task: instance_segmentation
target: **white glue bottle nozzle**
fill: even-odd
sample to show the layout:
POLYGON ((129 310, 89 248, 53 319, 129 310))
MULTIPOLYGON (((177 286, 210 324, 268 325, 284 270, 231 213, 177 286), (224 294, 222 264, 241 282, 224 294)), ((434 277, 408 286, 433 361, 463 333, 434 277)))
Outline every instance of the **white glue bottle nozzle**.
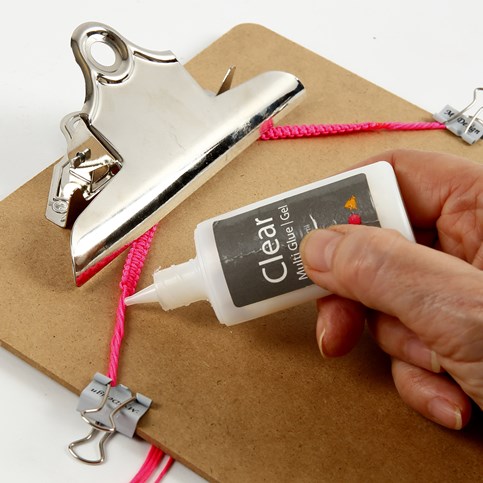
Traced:
POLYGON ((207 300, 205 285, 203 276, 197 259, 195 258, 181 264, 172 266, 162 270, 158 270, 154 273, 153 278, 154 283, 139 292, 127 297, 125 301, 126 305, 131 305, 145 303, 159 302, 164 310, 169 310, 190 304, 199 300, 207 300))
POLYGON ((153 284, 130 296, 125 298, 125 304, 128 306, 138 304, 147 303, 158 302, 158 298, 156 292, 156 288, 154 284, 153 284))

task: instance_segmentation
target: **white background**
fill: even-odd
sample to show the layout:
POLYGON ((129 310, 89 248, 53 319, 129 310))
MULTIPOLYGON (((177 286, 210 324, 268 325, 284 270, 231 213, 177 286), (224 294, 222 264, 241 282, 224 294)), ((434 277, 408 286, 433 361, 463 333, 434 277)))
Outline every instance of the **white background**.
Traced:
MULTIPOLYGON (((136 44, 152 50, 172 50, 183 64, 236 24, 250 22, 264 25, 398 95, 431 112, 438 111, 447 103, 461 109, 471 100, 474 88, 483 83, 483 65, 481 59, 483 3, 448 0, 409 0, 389 2, 385 0, 349 0, 334 2, 307 0, 303 2, 259 0, 232 2, 220 0, 162 2, 158 1, 24 1, 17 0, 4 5, 2 12, 0 86, 0 200, 65 153, 65 142, 58 125, 64 114, 81 109, 84 92, 83 78, 70 50, 70 36, 75 27, 86 21, 100 21, 110 25, 136 44)), ((76 397, 60 386, 0 348, 0 481, 73 482, 127 481, 136 473, 148 451, 149 444, 117 435, 108 445, 109 462, 99 467, 89 467, 72 460, 66 450, 66 443, 86 433, 86 426, 75 411, 76 397)), ((198 477, 177 463, 166 479, 166 483, 199 481, 198 477)))

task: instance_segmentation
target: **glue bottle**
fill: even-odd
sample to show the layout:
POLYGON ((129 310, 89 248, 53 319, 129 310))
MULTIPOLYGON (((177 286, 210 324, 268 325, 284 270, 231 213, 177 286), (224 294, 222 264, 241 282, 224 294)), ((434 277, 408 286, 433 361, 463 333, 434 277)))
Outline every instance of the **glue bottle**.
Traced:
POLYGON ((299 250, 301 239, 312 230, 338 224, 356 223, 395 229, 408 239, 415 241, 392 167, 385 160, 340 174, 272 197, 202 222, 196 227, 194 235, 197 257, 186 262, 156 271, 153 276, 154 284, 126 299, 126 305, 153 302, 158 302, 164 310, 171 310, 201 300, 209 300, 219 321, 227 325, 232 325, 259 317, 328 295, 327 291, 312 283, 305 273, 299 250))

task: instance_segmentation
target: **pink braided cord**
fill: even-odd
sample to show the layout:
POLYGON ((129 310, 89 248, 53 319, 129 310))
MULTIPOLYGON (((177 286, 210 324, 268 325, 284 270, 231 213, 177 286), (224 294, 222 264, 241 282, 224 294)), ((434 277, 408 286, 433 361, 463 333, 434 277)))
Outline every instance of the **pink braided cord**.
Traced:
MULTIPOLYGON (((133 478, 130 483, 146 483, 154 473, 162 461, 165 455, 163 451, 153 445, 150 449, 146 458, 142 466, 138 472, 133 478)), ((161 470, 154 483, 159 483, 164 477, 175 461, 171 456, 168 456, 165 464, 161 470)))
POLYGON ((162 469, 160 473, 155 481, 155 483, 159 483, 163 478, 166 474, 173 464, 175 460, 170 456, 169 455, 166 463, 162 469))
POLYGON ((137 474, 133 478, 130 483, 144 483, 148 480, 155 470, 161 461, 164 455, 163 451, 153 445, 150 449, 146 458, 143 464, 137 474))
POLYGON ((264 140, 291 139, 296 138, 325 136, 329 135, 346 134, 361 132, 370 132, 383 130, 402 131, 430 130, 441 129, 445 129, 445 125, 438 122, 415 122, 411 123, 391 122, 366 122, 364 123, 342 124, 321 124, 299 125, 274 126, 268 122, 262 129, 260 139, 264 140))
POLYGON ((125 262, 120 283, 121 293, 116 314, 116 322, 110 346, 110 357, 109 362, 108 377, 112 379, 112 384, 116 385, 121 345, 124 336, 125 318, 126 305, 125 304, 125 299, 134 293, 152 241, 157 228, 157 224, 136 240, 132 244, 125 262))
MULTIPOLYGON (((154 236, 157 228, 157 224, 132 243, 124 265, 121 280, 119 285, 121 292, 116 313, 116 322, 110 346, 110 353, 108 375, 112 380, 112 384, 116 386, 121 346, 124 335, 126 306, 125 299, 134 293, 138 282, 154 236)), ((130 483, 143 483, 147 481, 155 471, 164 457, 164 452, 158 448, 152 445, 144 462, 137 474, 136 474, 130 483)), ((168 455, 168 459, 155 483, 159 483, 175 461, 172 457, 168 455)))

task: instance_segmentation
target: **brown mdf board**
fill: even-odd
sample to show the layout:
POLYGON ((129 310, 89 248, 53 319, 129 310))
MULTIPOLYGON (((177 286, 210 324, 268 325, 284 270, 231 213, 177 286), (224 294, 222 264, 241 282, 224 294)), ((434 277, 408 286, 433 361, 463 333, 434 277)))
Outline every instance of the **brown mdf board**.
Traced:
MULTIPOLYGON (((446 430, 422 418, 402 403, 393 385, 388 360, 367 335, 345 359, 322 360, 315 339, 315 305, 311 303, 233 327, 219 325, 209 304, 201 302, 165 314, 156 304, 129 308, 118 381, 154 399, 153 407, 141 421, 137 434, 163 449, 205 477, 215 481, 475 481, 483 477, 483 417, 478 409, 469 427, 459 432, 446 430)), ((2 345, 78 394, 98 370, 105 373, 119 292, 118 285, 125 256, 121 256, 81 288, 74 287, 69 252, 69 234, 43 218, 52 171, 50 167, 0 203, 0 339, 2 345)), ((446 131, 384 132, 290 141, 256 142, 161 222, 139 286, 148 286, 155 268, 183 262, 194 256, 193 230, 201 220, 336 173, 371 155, 392 148, 412 148, 450 152, 483 160, 483 144, 470 146, 446 131)), ((191 61, 187 68, 204 87, 215 91, 228 65, 237 65, 236 83, 268 70, 283 70, 297 75, 306 86, 307 98, 283 121, 289 123, 333 123, 371 121, 430 121, 430 114, 260 26, 247 24, 234 28, 191 61)))

